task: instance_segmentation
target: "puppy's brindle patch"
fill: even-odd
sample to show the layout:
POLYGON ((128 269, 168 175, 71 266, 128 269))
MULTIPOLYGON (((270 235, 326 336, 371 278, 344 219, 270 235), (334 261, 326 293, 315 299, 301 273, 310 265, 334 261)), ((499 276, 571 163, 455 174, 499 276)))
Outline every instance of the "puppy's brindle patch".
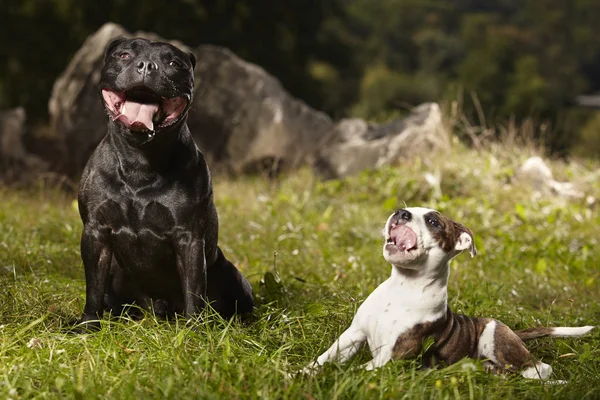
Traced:
POLYGON ((462 315, 453 314, 448 307, 447 313, 440 319, 430 322, 419 324, 398 337, 393 349, 393 359, 409 358, 418 354, 422 351, 422 346, 426 338, 430 337, 434 338, 434 343, 423 356, 423 362, 425 366, 431 366, 441 363, 447 365, 454 363, 467 356, 473 358, 478 358, 478 340, 482 333, 486 323, 490 319, 472 318, 462 315))
POLYGON ((541 362, 536 363, 524 345, 523 340, 545 336, 580 336, 590 331, 593 326, 581 327, 537 328, 514 332, 502 322, 489 318, 475 318, 453 313, 447 306, 447 282, 449 274, 449 261, 464 250, 468 250, 473 257, 476 253, 472 233, 468 228, 445 217, 435 210, 420 208, 410 208, 396 212, 389 217, 384 230, 385 241, 383 247, 384 258, 392 264, 391 276, 373 291, 359 308, 350 326, 330 348, 303 370, 312 373, 315 367, 330 361, 346 362, 366 341, 374 358, 366 365, 367 369, 380 367, 392 359, 412 357, 420 353, 426 337, 433 337, 435 343, 423 354, 423 364, 427 366, 452 364, 465 357, 485 359, 487 368, 497 372, 522 370, 522 375, 528 378, 547 379, 552 370, 549 365, 541 362))

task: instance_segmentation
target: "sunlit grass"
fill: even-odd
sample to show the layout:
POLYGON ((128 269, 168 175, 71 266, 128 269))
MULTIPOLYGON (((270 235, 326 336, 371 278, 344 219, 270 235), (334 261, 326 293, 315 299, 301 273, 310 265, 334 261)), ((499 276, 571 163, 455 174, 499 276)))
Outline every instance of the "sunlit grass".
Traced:
MULTIPOLYGON (((93 335, 71 335, 63 332, 83 310, 85 285, 79 253, 80 220, 72 202, 75 196, 44 188, 28 191, 0 190, 0 352, 0 398, 314 398, 321 399, 344 398, 598 398, 600 394, 600 331, 580 339, 541 339, 528 343, 533 354, 554 366, 555 378, 569 381, 566 385, 544 385, 515 376, 502 377, 484 373, 479 363, 468 361, 440 370, 421 371, 416 360, 391 363, 372 373, 358 368, 369 356, 363 350, 347 365, 327 365, 318 376, 288 376, 324 351, 349 324, 359 304, 390 272, 381 255, 381 229, 390 212, 404 204, 434 207, 473 229, 479 253, 473 260, 463 254, 454 261, 450 281, 450 305, 456 311, 476 316, 495 317, 516 328, 540 325, 597 325, 600 317, 599 214, 594 202, 540 196, 513 178, 518 167, 532 153, 528 148, 495 146, 476 152, 455 144, 453 154, 426 160, 415 160, 343 180, 321 182, 306 169, 271 182, 261 178, 215 179, 215 199, 220 217, 220 245, 251 281, 259 304, 253 320, 245 325, 208 315, 196 320, 161 321, 149 316, 137 322, 124 318, 103 321, 103 330, 93 335), (427 184, 426 173, 438 178, 439 186, 427 184)), ((556 178, 579 181, 589 197, 600 198, 600 184, 585 179, 599 164, 552 163, 556 178)))

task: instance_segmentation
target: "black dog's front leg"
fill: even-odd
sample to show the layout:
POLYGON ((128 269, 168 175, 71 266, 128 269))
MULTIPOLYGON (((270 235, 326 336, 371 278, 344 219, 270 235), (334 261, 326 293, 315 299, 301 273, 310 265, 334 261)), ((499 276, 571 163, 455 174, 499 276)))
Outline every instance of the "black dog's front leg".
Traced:
POLYGON ((184 314, 187 318, 197 313, 206 305, 207 281, 207 271, 205 253, 205 239, 194 237, 190 232, 179 234, 175 241, 175 248, 177 260, 177 268, 181 281, 183 293, 184 307, 184 314))
POLYGON ((100 324, 99 319, 102 317, 104 308, 104 297, 112 259, 112 252, 108 243, 109 235, 108 230, 101 230, 88 227, 84 227, 81 242, 81 252, 85 270, 86 288, 86 302, 81 322, 84 326, 78 330, 83 331, 96 330, 100 329, 100 324))

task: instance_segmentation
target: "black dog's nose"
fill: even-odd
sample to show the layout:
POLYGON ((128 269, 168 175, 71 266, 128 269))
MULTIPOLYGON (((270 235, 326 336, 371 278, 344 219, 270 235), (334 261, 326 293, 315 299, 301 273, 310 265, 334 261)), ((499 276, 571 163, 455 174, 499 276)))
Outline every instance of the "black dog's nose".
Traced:
POLYGON ((142 73, 147 73, 158 69, 158 65, 154 62, 147 60, 142 60, 138 62, 137 67, 139 72, 142 73))
POLYGON ((409 222, 412 218, 412 214, 408 211, 404 209, 400 209, 396 211, 397 220, 399 221, 402 220, 406 222, 409 222))

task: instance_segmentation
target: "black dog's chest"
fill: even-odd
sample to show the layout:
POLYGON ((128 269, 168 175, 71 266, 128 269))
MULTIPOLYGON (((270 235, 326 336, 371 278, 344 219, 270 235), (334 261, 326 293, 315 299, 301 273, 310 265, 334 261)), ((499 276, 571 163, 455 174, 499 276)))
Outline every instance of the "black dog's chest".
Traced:
POLYGON ((174 260, 173 242, 175 233, 182 228, 177 226, 176 216, 166 205, 157 200, 149 201, 120 197, 116 199, 108 199, 99 205, 95 214, 96 222, 100 225, 108 228, 114 255, 122 266, 131 272, 154 270, 156 265, 174 270, 174 260))
POLYGON ((108 199, 99 205, 95 214, 97 223, 110 228, 112 234, 116 234, 124 229, 133 234, 137 234, 149 231, 160 237, 167 235, 172 232, 176 225, 176 217, 170 209, 165 205, 156 200, 150 201, 145 201, 122 197, 119 199, 108 199))

